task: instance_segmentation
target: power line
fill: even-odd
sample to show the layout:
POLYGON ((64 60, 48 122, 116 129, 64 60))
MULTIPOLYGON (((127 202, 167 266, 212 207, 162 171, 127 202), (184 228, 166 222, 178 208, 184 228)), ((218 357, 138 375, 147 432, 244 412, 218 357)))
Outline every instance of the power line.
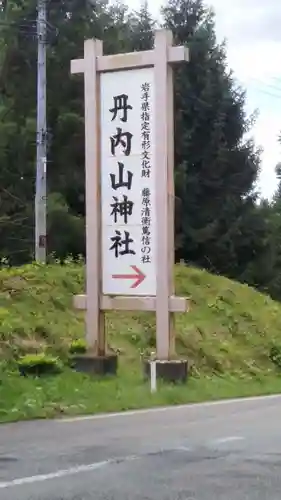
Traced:
POLYGON ((281 97, 281 86, 273 85, 270 83, 266 83, 263 81, 255 78, 251 78, 250 81, 246 82, 247 81, 241 81, 242 85, 246 87, 246 91, 248 91, 250 86, 252 88, 260 93, 267 95, 276 99, 280 99, 281 97), (272 92, 272 90, 274 91, 276 92, 272 92))
POLYGON ((269 83, 266 83, 260 80, 254 78, 250 80, 252 80, 255 85, 256 82, 256 84, 261 87, 257 87, 259 91, 261 91, 266 94, 276 98, 281 98, 281 87, 276 86, 269 83), (273 89, 274 93, 272 91, 273 89))
POLYGON ((263 94, 267 95, 276 99, 281 99, 281 94, 279 95, 258 87, 255 87, 255 90, 263 94))

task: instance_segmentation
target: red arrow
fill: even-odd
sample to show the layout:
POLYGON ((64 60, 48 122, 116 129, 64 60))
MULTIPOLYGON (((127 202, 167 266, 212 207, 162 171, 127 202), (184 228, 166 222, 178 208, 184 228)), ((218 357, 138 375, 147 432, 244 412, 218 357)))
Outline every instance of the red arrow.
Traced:
POLYGON ((133 265, 131 266, 130 266, 135 272, 137 274, 118 274, 112 275, 112 278, 115 279, 131 279, 136 281, 131 285, 130 289, 131 288, 136 288, 143 282, 146 277, 146 276, 137 266, 133 265))

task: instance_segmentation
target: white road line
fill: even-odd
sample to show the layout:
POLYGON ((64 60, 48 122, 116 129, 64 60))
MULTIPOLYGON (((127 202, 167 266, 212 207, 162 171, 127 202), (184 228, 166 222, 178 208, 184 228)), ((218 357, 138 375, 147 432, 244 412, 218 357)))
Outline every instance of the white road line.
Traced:
POLYGON ((196 408, 236 404, 239 403, 256 402, 270 400, 280 399, 281 403, 281 395, 276 394, 274 395, 262 396, 242 398, 231 399, 227 399, 216 401, 211 401, 207 402, 190 404, 169 406, 167 407, 157 407, 145 409, 111 413, 99 414, 65 418, 61 419, 56 419, 55 422, 60 423, 73 423, 86 420, 96 420, 109 418, 124 417, 130 416, 147 414, 160 412, 175 411, 185 409, 192 409, 196 408))
MULTIPOLYGON (((0 482, 0 489, 6 489, 14 487, 43 482, 50 480, 59 479, 65 477, 89 472, 114 464, 131 461, 145 457, 145 455, 129 455, 129 456, 110 459, 98 462, 92 463, 55 471, 50 473, 35 475, 19 478, 4 482, 0 482)), ((241 436, 228 436, 227 437, 217 438, 209 443, 213 445, 246 439, 241 436)), ((172 451, 193 452, 194 448, 186 446, 180 446, 173 448, 162 449, 163 452, 172 451)))
POLYGON ((241 436, 228 436, 226 437, 218 438, 214 440, 211 441, 212 446, 213 445, 220 444, 224 444, 232 442, 244 440, 245 438, 241 436))
POLYGON ((111 459, 103 461, 85 465, 78 466, 67 469, 55 471, 50 473, 19 478, 15 479, 5 482, 0 482, 0 489, 4 489, 36 483, 74 475, 85 472, 89 472, 121 461, 130 461, 134 460, 139 457, 133 456, 129 456, 121 459, 111 459))
POLYGON ((29 484, 37 483, 38 482, 42 482, 53 479, 60 478, 81 473, 82 472, 86 472, 94 470, 102 467, 108 465, 109 461, 105 461, 101 462, 87 465, 83 465, 63 470, 59 470, 51 473, 20 478, 5 482, 0 482, 0 489, 2 489, 29 484))
POLYGON ((193 451, 193 448, 184 446, 180 446, 173 449, 176 451, 191 452, 193 451))

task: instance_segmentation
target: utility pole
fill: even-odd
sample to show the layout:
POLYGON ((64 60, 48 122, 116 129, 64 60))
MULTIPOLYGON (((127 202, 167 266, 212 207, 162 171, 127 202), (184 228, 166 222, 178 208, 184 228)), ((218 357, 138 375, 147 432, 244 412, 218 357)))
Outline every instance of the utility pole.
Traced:
POLYGON ((46 240, 47 198, 47 184, 46 180, 47 176, 47 135, 46 112, 46 57, 47 35, 47 17, 46 0, 38 0, 37 9, 37 29, 38 51, 37 74, 37 136, 36 141, 37 147, 36 170, 35 216, 35 261, 45 263, 46 261, 46 240))

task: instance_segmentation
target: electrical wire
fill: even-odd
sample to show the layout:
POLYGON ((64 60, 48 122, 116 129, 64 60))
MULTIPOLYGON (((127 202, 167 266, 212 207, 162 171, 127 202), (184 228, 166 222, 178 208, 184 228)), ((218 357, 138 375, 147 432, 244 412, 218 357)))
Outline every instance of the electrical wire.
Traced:
MULTIPOLYGON (((261 80, 255 78, 251 78, 250 81, 242 81, 243 86, 247 87, 248 92, 250 88, 254 88, 257 91, 261 93, 269 96, 275 99, 281 99, 281 86, 273 85, 271 83, 267 83, 261 80), (274 92, 271 91, 273 90, 274 92)), ((280 121, 280 127, 281 125, 281 119, 280 121)))

